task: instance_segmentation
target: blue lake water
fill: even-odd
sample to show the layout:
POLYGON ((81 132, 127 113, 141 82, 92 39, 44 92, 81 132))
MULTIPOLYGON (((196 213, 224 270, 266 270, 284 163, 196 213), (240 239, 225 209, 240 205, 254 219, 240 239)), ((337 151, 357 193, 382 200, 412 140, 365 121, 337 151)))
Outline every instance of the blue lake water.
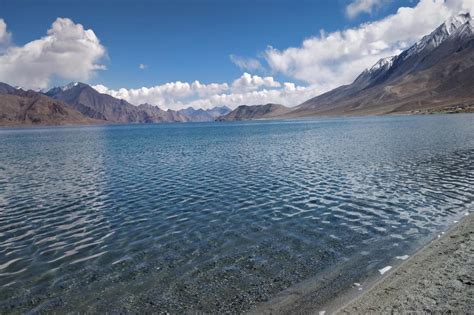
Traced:
POLYGON ((0 312, 53 311, 127 312, 156 311, 179 313, 186 311, 221 312, 228 310, 242 312, 286 289, 308 279, 319 279, 336 269, 340 270, 332 283, 321 290, 321 301, 394 262, 394 257, 410 253, 462 216, 474 203, 474 115, 433 115, 288 121, 28 128, 0 128, 0 312))

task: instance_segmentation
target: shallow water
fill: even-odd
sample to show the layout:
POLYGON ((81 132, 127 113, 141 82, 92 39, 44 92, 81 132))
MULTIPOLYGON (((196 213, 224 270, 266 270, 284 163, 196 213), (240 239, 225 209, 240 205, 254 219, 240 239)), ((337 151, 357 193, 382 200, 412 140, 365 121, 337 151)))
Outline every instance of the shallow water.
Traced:
POLYGON ((421 240, 433 236, 465 212, 474 202, 474 115, 437 115, 432 116, 381 117, 292 121, 32 128, 0 129, 0 312, 49 311, 167 311, 242 312, 305 279, 324 276, 328 270, 341 269, 337 282, 321 290, 321 300, 371 273, 376 273, 397 256, 407 254, 421 240))

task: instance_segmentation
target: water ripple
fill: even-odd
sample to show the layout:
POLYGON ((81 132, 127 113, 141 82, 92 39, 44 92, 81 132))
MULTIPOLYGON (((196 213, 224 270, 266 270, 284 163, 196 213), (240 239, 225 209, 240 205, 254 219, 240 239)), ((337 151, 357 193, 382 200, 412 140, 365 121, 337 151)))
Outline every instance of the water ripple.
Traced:
POLYGON ((293 122, 47 128, 0 130, 0 278, 0 312, 103 312, 167 311, 172 312, 241 312, 292 285, 306 279, 325 275, 327 270, 337 267, 344 271, 338 285, 326 288, 328 294, 346 284, 351 285, 363 275, 382 269, 392 257, 402 257, 419 242, 447 226, 474 204, 474 123, 472 114, 451 116, 374 118, 293 122))

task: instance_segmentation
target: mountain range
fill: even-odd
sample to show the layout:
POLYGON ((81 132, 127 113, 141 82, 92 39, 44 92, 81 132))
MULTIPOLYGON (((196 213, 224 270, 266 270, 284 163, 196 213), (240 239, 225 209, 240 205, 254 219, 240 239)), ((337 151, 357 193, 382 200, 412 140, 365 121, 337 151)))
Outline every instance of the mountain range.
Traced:
POLYGON ((89 117, 103 120, 111 122, 126 123, 146 123, 169 122, 196 122, 213 121, 220 116, 230 112, 230 109, 224 106, 205 110, 203 109, 195 109, 191 107, 177 111, 171 110, 163 110, 156 106, 147 103, 136 106, 129 103, 127 101, 115 98, 107 94, 102 94, 87 84, 75 82, 63 87, 56 87, 44 93, 52 98, 62 100, 78 111, 89 117))
POLYGON ((215 107, 211 109, 203 110, 205 109, 194 109, 193 107, 189 107, 185 109, 179 110, 178 113, 187 117, 188 117, 189 121, 198 122, 203 122, 214 121, 220 117, 225 115, 231 111, 231 109, 225 106, 215 107))
POLYGON ((179 110, 164 110, 149 104, 133 105, 124 100, 100 93, 89 85, 76 82, 44 92, 27 91, 0 82, 0 125, 35 124, 82 124, 105 123, 143 123, 244 120, 249 119, 278 119, 320 116, 353 115, 368 115, 446 112, 474 112, 474 20, 468 12, 451 17, 432 32, 398 55, 381 59, 376 64, 362 72, 351 84, 341 86, 328 92, 310 99, 295 107, 290 108, 277 104, 255 105, 241 105, 232 111, 224 106, 206 110, 190 108, 179 110))
MULTIPOLYGON (((375 65, 361 73, 352 84, 342 86, 323 94, 310 99, 281 115, 275 113, 272 118, 296 118, 318 116, 363 115, 447 112, 474 112, 474 20, 468 12, 450 18, 431 33, 400 54, 379 60, 375 65)), ((255 117, 247 116, 246 119, 255 119, 255 117)))
POLYGON ((106 94, 100 93, 90 86, 83 83, 75 82, 62 87, 56 87, 44 92, 39 92, 30 90, 26 91, 21 88, 16 88, 4 83, 0 83, 0 125, 28 125, 32 124, 47 125, 75 124, 122 123, 145 123, 211 121, 232 111, 225 106, 204 110, 190 107, 179 111, 169 110, 163 110, 158 107, 149 104, 133 105, 124 100, 118 99, 106 94))

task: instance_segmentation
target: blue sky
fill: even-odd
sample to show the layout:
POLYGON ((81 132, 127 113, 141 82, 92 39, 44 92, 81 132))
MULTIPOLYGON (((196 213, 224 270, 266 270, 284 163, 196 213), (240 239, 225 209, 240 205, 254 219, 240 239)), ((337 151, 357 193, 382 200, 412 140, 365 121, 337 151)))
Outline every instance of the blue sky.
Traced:
POLYGON ((177 0, 173 1, 127 0, 0 0, 0 81, 29 88, 43 88, 64 84, 73 80, 87 82, 101 91, 134 103, 149 102, 164 108, 199 107, 277 102, 290 106, 342 84, 350 83, 360 72, 374 64, 378 59, 399 53, 460 9, 474 7, 473 0, 324 0, 317 1, 251 0, 177 0))
POLYGON ((370 14, 363 14, 353 19, 346 17, 345 8, 350 1, 342 0, 308 1, 226 1, 192 0, 164 1, 133 1, 129 0, 103 1, 65 0, 61 1, 15 0, 8 1, 2 0, 0 6, 1 17, 5 19, 13 35, 13 41, 17 44, 23 44, 43 36, 57 17, 66 17, 93 30, 106 48, 109 58, 105 63, 108 69, 99 73, 91 82, 105 84, 111 88, 147 86, 173 81, 188 81, 217 82, 233 80, 243 72, 231 62, 229 55, 253 57, 266 49, 268 45, 281 49, 300 44, 303 39, 318 33, 321 28, 329 32, 354 26, 366 21, 373 20, 394 12, 401 5, 410 5, 409 1, 392 2, 370 14), (144 64, 148 67, 142 72, 138 64, 144 64))

